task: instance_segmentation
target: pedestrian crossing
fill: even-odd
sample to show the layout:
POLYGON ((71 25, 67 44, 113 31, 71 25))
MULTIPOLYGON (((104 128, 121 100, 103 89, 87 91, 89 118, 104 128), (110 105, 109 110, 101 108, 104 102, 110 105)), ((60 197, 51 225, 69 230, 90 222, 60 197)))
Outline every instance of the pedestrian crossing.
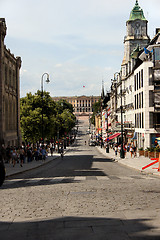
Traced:
POLYGON ((19 183, 28 185, 32 185, 36 184, 36 185, 45 183, 46 184, 62 183, 71 182, 73 183, 74 182, 91 181, 95 180, 96 181, 111 181, 116 180, 121 181, 125 181, 144 180, 155 180, 156 178, 149 176, 145 175, 147 176, 114 176, 110 175, 108 176, 104 175, 106 176, 81 176, 65 177, 67 176, 59 177, 40 178, 21 179, 17 179, 5 180, 4 185, 17 184, 19 183))

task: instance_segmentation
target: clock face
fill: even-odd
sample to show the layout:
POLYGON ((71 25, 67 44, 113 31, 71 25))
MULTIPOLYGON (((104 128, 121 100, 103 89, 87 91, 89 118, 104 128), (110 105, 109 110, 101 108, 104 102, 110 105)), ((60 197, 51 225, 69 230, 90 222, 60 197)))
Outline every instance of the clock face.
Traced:
POLYGON ((135 27, 136 25, 136 28, 138 28, 140 27, 140 23, 136 23, 135 27))

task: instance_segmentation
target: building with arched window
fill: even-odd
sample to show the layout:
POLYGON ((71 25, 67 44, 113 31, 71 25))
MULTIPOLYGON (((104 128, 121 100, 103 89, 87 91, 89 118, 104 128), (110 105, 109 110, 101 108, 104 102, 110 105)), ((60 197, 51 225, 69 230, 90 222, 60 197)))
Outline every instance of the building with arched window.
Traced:
POLYGON ((16 57, 11 53, 9 49, 7 49, 4 43, 4 41, 6 34, 7 27, 6 26, 5 20, 4 18, 0 18, 0 147, 3 143, 5 146, 10 145, 15 146, 19 145, 21 141, 20 128, 20 97, 19 78, 19 74, 21 66, 21 59, 20 57, 16 57))

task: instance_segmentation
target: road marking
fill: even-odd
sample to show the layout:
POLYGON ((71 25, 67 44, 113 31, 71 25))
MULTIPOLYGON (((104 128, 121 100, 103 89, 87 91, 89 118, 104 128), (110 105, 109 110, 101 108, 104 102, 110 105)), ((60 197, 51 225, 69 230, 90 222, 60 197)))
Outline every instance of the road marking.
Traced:
POLYGON ((17 182, 23 181, 25 179, 12 179, 10 180, 5 180, 4 184, 6 185, 11 184, 13 184, 17 182))
POLYGON ((74 180, 77 181, 82 181, 86 180, 86 176, 75 176, 74 180))
POLYGON ((96 176, 96 177, 98 181, 101 180, 110 180, 108 176, 96 176))
POLYGON ((57 177, 52 179, 51 178, 50 182, 60 182, 64 179, 66 178, 64 177, 57 177))
MULTIPOLYGON (((26 181, 27 185, 29 183, 35 183, 40 181, 44 179, 45 178, 34 178, 26 181)), ((24 178, 24 180, 25 180, 25 179, 24 178)))

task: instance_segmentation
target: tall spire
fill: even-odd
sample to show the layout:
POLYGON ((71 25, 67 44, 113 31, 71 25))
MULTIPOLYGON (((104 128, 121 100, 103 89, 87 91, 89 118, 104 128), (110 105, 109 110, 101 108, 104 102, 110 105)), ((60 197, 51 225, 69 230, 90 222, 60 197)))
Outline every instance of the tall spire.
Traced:
POLYGON ((129 20, 134 20, 138 19, 142 20, 146 20, 146 18, 145 17, 142 9, 139 5, 138 0, 136 0, 136 1, 135 5, 130 14, 130 16, 129 20))
POLYGON ((103 99, 105 95, 104 90, 104 81, 102 79, 102 89, 101 98, 103 99))

